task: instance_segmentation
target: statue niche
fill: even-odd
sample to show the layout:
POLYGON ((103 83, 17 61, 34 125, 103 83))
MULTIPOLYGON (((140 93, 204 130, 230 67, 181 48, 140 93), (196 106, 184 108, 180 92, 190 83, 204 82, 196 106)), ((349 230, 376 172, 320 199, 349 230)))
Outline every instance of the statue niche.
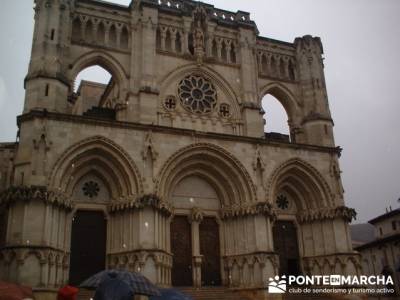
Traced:
POLYGON ((203 7, 198 6, 193 13, 192 36, 192 42, 190 46, 190 52, 196 56, 198 64, 202 64, 205 53, 205 37, 207 20, 207 16, 206 12, 203 7))

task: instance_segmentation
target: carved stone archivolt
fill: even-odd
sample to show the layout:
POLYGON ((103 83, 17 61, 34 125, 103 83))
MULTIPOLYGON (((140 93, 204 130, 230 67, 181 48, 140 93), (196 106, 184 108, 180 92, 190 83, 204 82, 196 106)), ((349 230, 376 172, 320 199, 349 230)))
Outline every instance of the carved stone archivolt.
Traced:
POLYGON ((215 189, 221 194, 222 207, 228 207, 235 205, 255 203, 256 195, 255 185, 246 169, 239 160, 223 148, 212 144, 202 143, 198 143, 183 148, 174 153, 165 163, 157 177, 155 192, 162 197, 168 199, 171 188, 175 185, 177 180, 186 174, 194 175, 197 173, 206 178, 215 185, 215 189), (226 180, 226 185, 221 185, 221 179, 226 180), (192 163, 196 165, 196 168, 191 168, 192 163))
POLYGON ((326 207, 326 208, 334 206, 334 195, 325 179, 318 170, 310 164, 303 160, 298 158, 294 158, 285 162, 275 169, 270 177, 267 185, 268 199, 273 202, 281 186, 284 186, 287 181, 292 177, 297 178, 296 182, 300 189, 306 187, 309 189, 312 187, 313 193, 310 193, 310 197, 306 200, 308 201, 300 200, 299 207, 303 207, 305 209, 311 209, 314 207, 326 207))
POLYGON ((138 169, 132 158, 123 148, 107 138, 100 136, 95 136, 83 140, 69 147, 56 161, 48 178, 48 185, 53 189, 57 189, 71 195, 73 189, 83 172, 88 172, 87 167, 88 161, 92 161, 92 168, 96 167, 98 172, 110 180, 110 191, 114 199, 129 199, 136 198, 136 195, 143 194, 143 187, 142 178, 138 169))

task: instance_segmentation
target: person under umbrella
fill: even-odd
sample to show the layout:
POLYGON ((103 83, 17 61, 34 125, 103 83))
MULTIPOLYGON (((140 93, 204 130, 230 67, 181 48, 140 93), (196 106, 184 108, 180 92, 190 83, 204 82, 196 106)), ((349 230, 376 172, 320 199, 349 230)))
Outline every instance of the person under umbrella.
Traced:
POLYGON ((96 289, 100 287, 103 282, 107 282, 109 279, 113 279, 118 280, 123 282, 130 288, 133 293, 138 295, 157 296, 161 295, 157 287, 149 280, 140 273, 131 272, 119 270, 105 270, 94 275, 89 278, 83 282, 80 286, 80 288, 89 289, 96 289))
POLYGON ((66 286, 62 288, 58 291, 57 300, 77 300, 77 295, 79 291, 79 289, 75 287, 67 285, 68 286, 66 286))
POLYGON ((162 296, 153 296, 148 300, 193 300, 192 298, 185 294, 175 289, 160 289, 161 295, 162 296))
POLYGON ((96 290, 94 300, 132 300, 134 296, 134 293, 132 289, 128 284, 117 277, 117 274, 110 274, 112 275, 102 281, 96 290))

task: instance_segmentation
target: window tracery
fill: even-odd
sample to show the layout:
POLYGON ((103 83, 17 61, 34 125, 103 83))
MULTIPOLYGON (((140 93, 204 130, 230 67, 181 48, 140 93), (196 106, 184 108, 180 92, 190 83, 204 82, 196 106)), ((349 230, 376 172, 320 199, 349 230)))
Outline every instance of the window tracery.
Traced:
POLYGON ((188 110, 193 113, 199 114, 203 114, 212 112, 215 108, 217 103, 217 94, 216 90, 214 86, 210 81, 203 77, 199 75, 189 75, 182 80, 179 84, 178 89, 178 94, 182 104, 184 108, 188 110))
POLYGON ((277 207, 282 210, 285 210, 289 208, 289 202, 286 196, 281 194, 281 195, 278 196, 276 202, 277 207))
POLYGON ((82 189, 84 194, 84 195, 90 198, 94 198, 94 197, 98 196, 99 191, 100 193, 100 188, 98 183, 93 181, 89 181, 85 183, 84 184, 82 189))

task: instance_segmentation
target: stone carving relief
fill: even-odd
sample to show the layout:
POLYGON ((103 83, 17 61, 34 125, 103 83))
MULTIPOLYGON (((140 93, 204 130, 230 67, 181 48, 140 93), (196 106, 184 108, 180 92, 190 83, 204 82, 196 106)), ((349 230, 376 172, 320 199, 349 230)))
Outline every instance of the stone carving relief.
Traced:
POLYGON ((153 179, 154 177, 154 163, 158 157, 158 153, 155 149, 155 147, 153 141, 153 135, 152 131, 149 131, 146 135, 142 153, 143 161, 143 169, 144 167, 143 174, 147 175, 144 177, 153 179))
POLYGON ((262 157, 262 156, 259 144, 258 146, 257 144, 254 157, 252 165, 255 173, 257 184, 257 195, 258 199, 262 199, 263 197, 263 192, 265 192, 266 188, 264 174, 266 165, 262 157))
POLYGON ((50 149, 52 142, 47 139, 46 127, 43 127, 42 132, 39 138, 37 139, 33 139, 33 147, 35 152, 35 161, 34 159, 32 174, 35 175, 46 175, 47 153, 50 149))
POLYGON ((193 15, 193 41, 194 53, 197 59, 198 64, 202 64, 205 53, 205 31, 207 19, 207 15, 203 7, 199 6, 194 10, 193 15))

